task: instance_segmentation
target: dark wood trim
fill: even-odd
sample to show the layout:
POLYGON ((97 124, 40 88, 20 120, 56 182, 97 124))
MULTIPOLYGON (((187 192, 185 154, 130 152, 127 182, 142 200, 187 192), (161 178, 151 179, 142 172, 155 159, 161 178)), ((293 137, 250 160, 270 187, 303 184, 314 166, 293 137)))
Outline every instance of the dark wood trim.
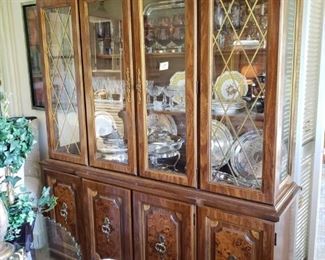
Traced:
POLYGON ((49 154, 51 158, 67 161, 80 164, 88 164, 86 134, 85 114, 83 85, 81 53, 79 29, 79 13, 77 0, 39 0, 37 3, 41 29, 41 39, 43 59, 44 73, 46 96, 45 100, 46 106, 46 113, 48 134, 49 154), (46 37, 47 33, 45 20, 44 9, 59 8, 65 7, 66 6, 72 7, 71 8, 72 41, 73 41, 76 90, 78 106, 79 135, 80 143, 80 155, 71 154, 59 152, 55 150, 55 145, 57 141, 55 134, 55 127, 53 118, 52 95, 50 77, 50 65, 46 54, 48 49, 46 37))
MULTIPOLYGON (((128 154, 128 163, 126 164, 119 163, 102 160, 96 157, 97 150, 96 145, 95 130, 94 117, 95 119, 94 98, 92 83, 91 52, 90 48, 83 48, 83 64, 85 85, 87 116, 89 156, 90 164, 95 167, 123 172, 130 174, 136 174, 137 165, 136 164, 136 151, 135 114, 134 107, 133 70, 131 26, 131 6, 129 0, 123 0, 122 3, 123 17, 122 21, 123 31, 123 60, 122 73, 124 81, 127 77, 126 75, 128 70, 130 81, 130 103, 125 100, 126 108, 126 120, 123 122, 127 124, 128 154)), ((83 23, 83 30, 81 30, 82 46, 89 46, 90 42, 88 4, 95 1, 91 0, 82 0, 79 2, 80 6, 80 19, 83 23)))
POLYGON ((277 222, 281 214, 300 189, 294 182, 288 189, 285 196, 275 205, 270 205, 259 202, 249 201, 209 192, 188 187, 181 186, 173 184, 168 184, 157 181, 110 171, 102 170, 90 167, 82 166, 59 161, 51 160, 42 161, 41 165, 44 170, 51 171, 63 171, 83 178, 113 185, 124 188, 168 198, 175 199, 200 206, 207 206, 216 208, 237 214, 241 214, 252 217, 263 219, 268 221, 277 222))
POLYGON ((132 1, 133 15, 133 26, 134 24, 133 34, 135 53, 135 74, 137 94, 137 110, 138 148, 140 175, 144 177, 187 186, 197 187, 197 114, 197 96, 196 92, 197 78, 197 50, 197 6, 195 0, 186 1, 185 8, 185 17, 187 25, 185 35, 186 39, 186 44, 185 48, 186 52, 185 58, 186 74, 186 140, 186 174, 170 174, 166 172, 154 170, 149 168, 148 161, 147 132, 146 122, 147 122, 146 98, 145 75, 145 55, 143 46, 145 46, 143 36, 143 1, 132 1))

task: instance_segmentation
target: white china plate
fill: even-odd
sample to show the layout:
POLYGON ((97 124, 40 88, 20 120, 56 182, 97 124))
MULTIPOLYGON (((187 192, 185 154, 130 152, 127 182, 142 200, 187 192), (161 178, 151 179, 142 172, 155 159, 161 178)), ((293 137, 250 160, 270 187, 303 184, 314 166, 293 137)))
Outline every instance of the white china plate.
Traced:
POLYGON ((115 121, 113 117, 110 113, 102 111, 99 111, 95 113, 95 130, 97 139, 99 137, 105 136, 111 133, 116 129, 116 125, 115 121))
POLYGON ((214 85, 214 90, 216 94, 218 100, 222 101, 223 102, 235 102, 242 98, 241 97, 246 95, 248 90, 248 85, 245 76, 240 73, 236 71, 226 71, 218 77, 214 85))
POLYGON ((181 89, 182 87, 182 91, 178 91, 178 93, 173 97, 173 101, 178 104, 182 103, 185 99, 185 71, 179 71, 181 72, 176 72, 170 79, 170 86, 174 87, 176 89, 181 89), (184 93, 182 93, 183 91, 184 93))

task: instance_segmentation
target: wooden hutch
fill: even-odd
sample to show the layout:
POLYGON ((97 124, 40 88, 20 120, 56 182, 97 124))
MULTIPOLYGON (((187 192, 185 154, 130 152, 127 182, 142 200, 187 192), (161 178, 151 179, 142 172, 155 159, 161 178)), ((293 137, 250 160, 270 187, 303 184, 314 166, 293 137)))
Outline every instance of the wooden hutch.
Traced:
POLYGON ((299 39, 300 1, 290 0, 139 0, 37 0, 41 27, 43 56, 47 98, 46 104, 49 150, 49 159, 42 162, 43 173, 58 199, 58 204, 52 216, 72 233, 82 246, 84 259, 112 258, 117 259, 291 259, 291 240, 295 198, 299 188, 293 181, 292 161, 295 121, 296 61, 299 39))

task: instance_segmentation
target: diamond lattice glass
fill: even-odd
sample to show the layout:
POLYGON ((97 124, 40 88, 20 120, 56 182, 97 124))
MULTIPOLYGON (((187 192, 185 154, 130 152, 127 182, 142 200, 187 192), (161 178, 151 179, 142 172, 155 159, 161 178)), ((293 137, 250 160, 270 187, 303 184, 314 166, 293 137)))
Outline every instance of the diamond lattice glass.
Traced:
POLYGON ((211 181, 220 182, 249 188, 260 189, 262 182, 263 138, 265 86, 266 74, 266 55, 267 41, 266 43, 268 9, 267 2, 259 0, 214 0, 213 29, 213 47, 212 104, 211 145, 211 181), (219 158, 218 163, 214 163, 213 158, 219 158))
POLYGON ((63 7, 59 8, 45 9, 46 40, 47 44, 46 54, 49 64, 49 75, 51 99, 51 104, 52 108, 50 117, 54 126, 54 140, 55 144, 54 149, 59 152, 74 154, 80 154, 80 148, 79 127, 76 85, 72 32, 71 13, 71 7, 63 7))

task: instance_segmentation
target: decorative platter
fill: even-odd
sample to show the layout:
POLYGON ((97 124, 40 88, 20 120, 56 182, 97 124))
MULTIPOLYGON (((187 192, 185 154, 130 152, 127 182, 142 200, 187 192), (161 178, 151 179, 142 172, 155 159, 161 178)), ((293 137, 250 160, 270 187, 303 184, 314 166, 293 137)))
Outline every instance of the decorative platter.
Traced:
POLYGON ((171 86, 179 91, 177 91, 178 93, 173 97, 173 101, 178 104, 181 104, 185 99, 185 71, 179 71, 181 72, 176 72, 170 79, 170 86, 171 86))
POLYGON ((237 176, 241 177, 245 180, 255 182, 261 179, 262 177, 263 150, 263 130, 252 130, 245 133, 239 137, 237 141, 233 145, 230 159, 232 168, 237 176))
POLYGON ((213 167, 215 167, 219 168, 225 165, 229 160, 231 152, 231 148, 233 144, 234 140, 230 132, 226 126, 220 122, 216 120, 212 120, 211 145, 211 163, 213 167))
POLYGON ((218 77, 214 85, 214 89, 216 96, 216 98, 222 102, 233 102, 237 101, 242 98, 241 97, 246 95, 248 90, 248 85, 245 76, 240 73, 236 71, 226 71, 218 77))

